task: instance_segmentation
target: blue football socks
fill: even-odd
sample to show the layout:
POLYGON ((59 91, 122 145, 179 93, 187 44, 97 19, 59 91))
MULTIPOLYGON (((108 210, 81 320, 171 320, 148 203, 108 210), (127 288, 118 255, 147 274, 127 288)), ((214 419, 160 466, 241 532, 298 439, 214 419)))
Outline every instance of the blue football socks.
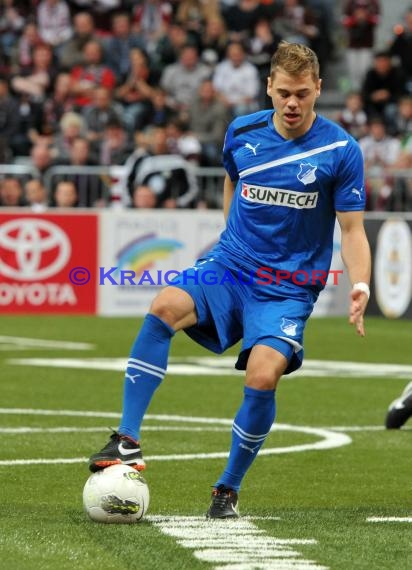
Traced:
POLYGON ((235 418, 232 428, 232 442, 229 456, 225 471, 215 485, 216 487, 222 484, 226 487, 239 491, 242 480, 270 431, 276 414, 275 395, 275 390, 258 390, 245 385, 244 392, 244 400, 235 418))
POLYGON ((160 384, 166 372, 169 351, 172 337, 176 333, 170 326, 155 315, 148 314, 135 341, 130 354, 125 375, 122 419, 118 432, 135 440, 140 440, 140 427, 145 413, 155 391, 160 384))

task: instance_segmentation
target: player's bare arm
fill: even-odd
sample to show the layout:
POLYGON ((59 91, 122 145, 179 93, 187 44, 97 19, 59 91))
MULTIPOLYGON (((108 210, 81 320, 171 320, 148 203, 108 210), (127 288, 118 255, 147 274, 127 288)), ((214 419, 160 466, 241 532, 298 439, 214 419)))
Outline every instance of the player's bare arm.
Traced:
POLYGON ((363 221, 363 211, 356 211, 354 212, 337 212, 337 216, 342 232, 341 244, 342 252, 342 258, 348 271, 351 283, 354 287, 351 292, 351 300, 349 318, 350 324, 354 324, 359 335, 365 336, 364 321, 364 315, 369 297, 367 288, 358 284, 365 284, 369 287, 371 270, 371 258, 369 245, 365 231, 363 221))
POLYGON ((223 208, 224 216, 225 220, 227 220, 233 196, 235 185, 231 180, 229 176, 229 175, 226 174, 224 181, 224 187, 223 208))

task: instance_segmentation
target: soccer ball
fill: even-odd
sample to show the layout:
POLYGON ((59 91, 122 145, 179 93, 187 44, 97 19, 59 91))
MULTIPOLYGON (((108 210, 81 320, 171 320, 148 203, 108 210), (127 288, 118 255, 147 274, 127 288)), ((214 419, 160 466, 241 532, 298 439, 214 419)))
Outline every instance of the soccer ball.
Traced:
POLYGON ((83 503, 85 510, 92 520, 105 523, 134 523, 140 521, 147 511, 150 499, 148 486, 145 480, 138 471, 127 465, 116 464, 92 474, 85 484, 83 492, 83 503))

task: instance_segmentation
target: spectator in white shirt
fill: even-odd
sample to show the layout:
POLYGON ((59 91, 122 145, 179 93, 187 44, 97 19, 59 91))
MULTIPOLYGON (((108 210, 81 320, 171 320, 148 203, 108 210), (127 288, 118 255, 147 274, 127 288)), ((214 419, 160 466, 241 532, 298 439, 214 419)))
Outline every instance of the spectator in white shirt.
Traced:
POLYGON ((359 139, 359 144, 364 158, 366 181, 366 187, 368 198, 368 209, 374 209, 383 210, 387 208, 394 191, 394 180, 391 174, 391 167, 393 167, 399 158, 401 153, 401 143, 399 139, 388 134, 384 120, 380 116, 369 119, 369 134, 359 139))
POLYGON ((257 69, 254 65, 247 61, 245 51, 241 43, 237 42, 233 42, 228 46, 226 54, 226 59, 217 65, 214 71, 213 78, 213 84, 220 98, 230 110, 234 116, 250 113, 258 110, 258 99, 260 86, 259 77, 257 69))
POLYGON ((388 134, 384 120, 380 117, 372 117, 369 122, 369 134, 359 139, 360 147, 363 155, 366 170, 374 170, 381 169, 391 165, 396 162, 400 154, 401 146, 399 139, 388 134))
POLYGON ((42 181, 39 179, 34 178, 29 180, 25 183, 24 190, 25 199, 28 207, 30 207, 32 211, 37 213, 41 213, 47 210, 48 206, 48 193, 46 188, 42 181))
POLYGON ((177 111, 187 110, 197 94, 198 89, 203 80, 210 76, 210 71, 207 65, 200 62, 198 52, 196 47, 189 45, 185 45, 181 50, 178 62, 173 64, 167 65, 162 74, 160 80, 160 85, 167 93, 169 97, 169 102, 177 111))
POLYGON ((43 41, 54 47, 59 46, 71 38, 73 32, 71 22, 70 11, 66 0, 42 0, 38 6, 37 11, 37 21, 39 34, 43 41))

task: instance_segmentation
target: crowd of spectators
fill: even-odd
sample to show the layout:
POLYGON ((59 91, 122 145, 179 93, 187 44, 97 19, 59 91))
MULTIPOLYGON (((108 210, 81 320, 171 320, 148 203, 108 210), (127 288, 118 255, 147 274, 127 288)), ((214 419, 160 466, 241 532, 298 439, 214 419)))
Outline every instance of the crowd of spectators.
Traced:
POLYGON ((400 181, 387 170, 412 167, 412 7, 395 30, 386 50, 376 51, 375 31, 382 15, 379 0, 343 0, 340 15, 330 0, 1 0, 0 5, 0 164, 4 166, 0 187, 0 206, 28 205, 38 212, 47 207, 108 206, 116 184, 124 207, 216 207, 217 201, 205 199, 194 171, 195 166, 220 167, 224 133, 231 118, 271 105, 266 95, 266 83, 272 55, 281 39, 308 44, 318 53, 322 75, 326 75, 329 63, 338 57, 345 57, 350 88, 344 108, 334 118, 360 141, 367 168, 375 175, 367 188, 380 199, 368 201, 371 208, 395 208, 394 196, 402 192, 402 207, 412 206, 412 192, 406 180, 400 181), (29 164, 35 174, 19 178, 7 172, 7 164, 29 164), (122 164, 124 173, 120 181, 101 173, 101 166, 109 167, 122 164), (337 45, 332 31, 338 27, 345 35, 345 51, 337 45), (65 167, 65 175, 47 176, 53 166, 65 167))
POLYGON ((376 49, 376 30, 382 16, 379 0, 348 0, 344 6, 343 23, 346 31, 348 48, 345 53, 350 90, 347 94, 344 108, 339 111, 335 119, 359 141, 364 158, 367 175, 366 186, 368 199, 367 208, 375 210, 412 210, 412 188, 411 177, 407 170, 412 168, 412 6, 404 13, 403 21, 395 26, 392 34, 383 49, 376 49))

